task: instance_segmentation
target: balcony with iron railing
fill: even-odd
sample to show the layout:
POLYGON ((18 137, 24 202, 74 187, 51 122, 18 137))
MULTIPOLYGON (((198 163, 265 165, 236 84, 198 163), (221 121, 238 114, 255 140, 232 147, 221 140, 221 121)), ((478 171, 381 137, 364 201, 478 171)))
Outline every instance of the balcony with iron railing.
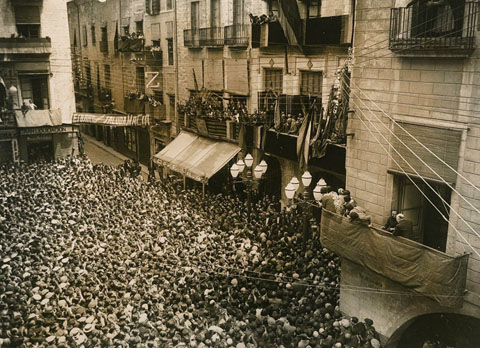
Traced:
POLYGON ((51 54, 51 41, 49 37, 44 38, 0 38, 0 54, 51 54))
POLYGON ((184 32, 184 46, 186 47, 193 48, 197 48, 201 47, 200 44, 200 30, 198 29, 185 29, 184 32))
POLYGON ((222 47, 224 44, 224 28, 222 27, 212 27, 208 28, 205 28, 199 29, 200 41, 200 46, 215 47, 222 47))
POLYGON ((224 31, 225 45, 232 47, 247 47, 249 43, 250 32, 251 26, 250 24, 233 24, 235 25, 225 26, 224 31))
POLYGON ((453 8, 448 4, 440 6, 427 6, 418 2, 407 8, 391 8, 390 24, 389 49, 401 56, 444 56, 449 57, 462 56, 467 57, 475 50, 475 33, 480 5, 476 2, 468 1, 463 5, 453 8))

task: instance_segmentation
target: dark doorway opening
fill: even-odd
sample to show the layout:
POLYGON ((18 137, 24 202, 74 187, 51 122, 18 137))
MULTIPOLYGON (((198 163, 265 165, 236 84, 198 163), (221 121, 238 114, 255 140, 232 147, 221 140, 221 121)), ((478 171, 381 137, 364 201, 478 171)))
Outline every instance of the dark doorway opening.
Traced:
POLYGON ((27 147, 28 155, 28 162, 31 163, 39 161, 54 161, 53 141, 49 141, 45 140, 46 141, 41 141, 29 143, 27 147))

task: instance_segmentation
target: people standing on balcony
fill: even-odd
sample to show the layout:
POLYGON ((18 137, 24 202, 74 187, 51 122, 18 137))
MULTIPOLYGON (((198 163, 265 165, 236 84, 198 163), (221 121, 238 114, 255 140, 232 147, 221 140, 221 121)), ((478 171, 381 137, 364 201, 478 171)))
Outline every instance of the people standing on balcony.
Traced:
POLYGON ((390 232, 392 232, 394 231, 397 224, 397 222, 396 217, 398 212, 396 210, 392 210, 391 213, 391 214, 387 220, 386 224, 384 226, 384 230, 386 230, 390 232))
POLYGON ((413 228, 413 223, 409 220, 405 218, 404 214, 401 214, 401 213, 396 215, 397 224, 392 234, 395 236, 401 236, 408 239, 418 242, 420 242, 420 238, 418 237, 413 228))

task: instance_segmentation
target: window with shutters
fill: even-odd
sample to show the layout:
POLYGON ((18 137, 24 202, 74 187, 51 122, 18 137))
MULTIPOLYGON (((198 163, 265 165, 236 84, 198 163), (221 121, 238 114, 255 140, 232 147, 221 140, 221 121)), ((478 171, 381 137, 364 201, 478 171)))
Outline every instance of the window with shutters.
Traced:
POLYGON ((104 53, 108 53, 108 36, 107 27, 105 26, 104 25, 101 29, 101 38, 100 47, 100 51, 104 53))
POLYGON ((137 21, 135 22, 136 32, 138 34, 143 34, 143 20, 141 21, 137 21))
POLYGON ((105 88, 107 89, 111 89, 111 72, 110 65, 106 64, 104 66, 104 72, 105 88))
POLYGON ((151 0, 145 0, 145 13, 150 15, 151 13, 152 15, 151 4, 152 6, 151 1, 151 0))
POLYGON ((40 75, 35 75, 23 74, 19 76, 20 87, 22 102, 28 103, 32 102, 36 107, 38 109, 49 109, 48 79, 48 74, 40 75))
POLYGON ((84 25, 82 28, 82 34, 83 34, 82 36, 83 46, 88 46, 88 40, 87 42, 88 37, 87 32, 87 27, 84 25))
POLYGON ((173 43, 173 38, 168 38, 167 41, 168 65, 174 65, 174 60, 173 43))
POLYGON ((97 91, 100 91, 101 85, 100 68, 99 64, 97 62, 96 64, 96 76, 97 84, 96 82, 97 91))
POLYGON ((210 26, 213 28, 220 27, 220 0, 211 0, 211 11, 210 26))
POLYGON ((173 0, 166 0, 166 8, 167 12, 169 10, 173 10, 173 0))
POLYGON ((156 41, 160 40, 161 35, 160 34, 160 23, 154 23, 156 24, 151 24, 151 39, 152 41, 156 41))
POLYGON ((173 38, 173 21, 167 21, 166 23, 165 21, 166 29, 166 38, 173 38))
POLYGON ((244 5, 243 0, 233 0, 233 25, 239 25, 243 24, 244 10, 244 5))
POLYGON ((96 46, 96 38, 95 29, 95 25, 91 25, 91 35, 92 45, 96 46))
POLYGON ((199 1, 194 1, 196 2, 191 2, 191 27, 192 31, 194 30, 198 30, 199 26, 200 19, 199 14, 200 16, 199 9, 199 1))
POLYGON ((136 67, 136 86, 138 91, 144 93, 145 91, 145 72, 144 67, 136 67))
POLYGON ((160 0, 152 0, 152 7, 151 14, 154 15, 159 14, 160 12, 160 0))
POLYGON ((282 69, 278 69, 266 68, 264 70, 264 88, 266 91, 270 89, 271 89, 276 92, 281 93, 282 93, 283 87, 283 73, 282 69))
POLYGON ((314 71, 301 71, 301 77, 300 94, 303 95, 322 96, 323 73, 314 71))

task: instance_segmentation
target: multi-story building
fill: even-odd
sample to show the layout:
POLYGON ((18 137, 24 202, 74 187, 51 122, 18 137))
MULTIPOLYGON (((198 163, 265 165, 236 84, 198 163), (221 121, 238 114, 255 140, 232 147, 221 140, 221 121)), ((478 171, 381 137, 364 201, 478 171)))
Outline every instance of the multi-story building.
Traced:
POLYGON ((76 128, 72 126, 72 115, 74 111, 73 86, 71 75, 71 63, 69 55, 69 38, 67 32, 67 10, 64 2, 57 0, 43 0, 21 1, 1 0, 0 6, 0 78, 0 162, 21 160, 30 162, 42 159, 49 160, 74 153, 78 150, 76 128))
POLYGON ((442 1, 358 0, 356 6, 354 44, 355 60, 351 76, 350 113, 348 131, 355 135, 347 143, 347 173, 346 184, 356 201, 367 210, 376 224, 383 226, 393 210, 403 213, 412 224, 414 242, 379 231, 365 230, 361 234, 358 226, 329 219, 322 228, 322 240, 342 257, 341 311, 373 319, 376 329, 390 339, 387 347, 419 347, 428 340, 441 341, 447 346, 474 347, 479 343, 473 327, 478 327, 480 316, 480 135, 477 76, 480 72, 478 22, 479 3, 475 1, 442 1), (342 238, 344 244, 334 242, 336 238, 342 238))
POLYGON ((163 147, 170 139, 170 123, 165 112, 164 100, 168 99, 168 88, 164 90, 163 64, 168 65, 167 76, 171 75, 173 64, 169 55, 173 30, 172 25, 173 1, 113 1, 75 0, 68 3, 68 13, 76 96, 77 111, 97 114, 128 115, 150 115, 150 124, 137 124, 133 122, 120 122, 121 118, 113 122, 97 123, 90 117, 88 122, 78 121, 84 123, 83 130, 127 156, 146 164, 150 163, 151 153, 163 147))
MULTIPOLYGON (((244 103, 249 114, 266 111, 274 112, 272 106, 277 100, 283 119, 296 118, 301 112, 303 118, 315 99, 317 112, 314 118, 319 125, 322 109, 327 110, 331 90, 337 78, 337 71, 347 59, 352 36, 353 20, 353 1, 308 1, 296 2, 280 1, 236 0, 224 2, 219 0, 201 0, 197 1, 177 1, 175 21, 176 45, 178 72, 176 102, 183 106, 191 96, 200 95, 202 100, 212 95, 223 105, 244 103)), ((268 158, 268 193, 284 197, 283 189, 293 176, 301 177, 304 168, 300 168, 296 148, 298 132, 287 130, 263 132, 260 122, 246 129, 248 142, 243 152, 252 152, 257 163, 263 158, 268 158)), ((237 143, 241 126, 230 119, 220 120, 204 115, 191 116, 179 110, 176 128, 199 132, 215 138, 237 143), (203 124, 202 118, 206 123, 199 131, 197 122, 203 124)), ((342 186, 345 181, 345 150, 343 146, 329 145, 327 155, 321 159, 313 159, 309 164, 309 169, 317 180, 323 175, 331 185, 342 186)))

